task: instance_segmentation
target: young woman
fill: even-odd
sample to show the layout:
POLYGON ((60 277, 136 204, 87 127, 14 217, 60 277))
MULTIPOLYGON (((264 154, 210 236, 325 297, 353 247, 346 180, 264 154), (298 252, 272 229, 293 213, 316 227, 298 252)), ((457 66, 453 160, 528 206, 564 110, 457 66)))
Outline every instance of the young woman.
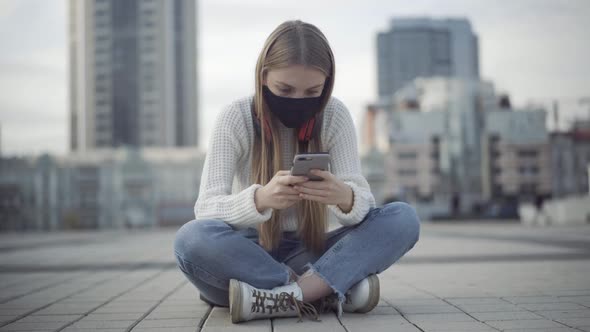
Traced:
POLYGON ((355 130, 351 115, 345 105, 332 95, 335 76, 335 64, 333 54, 325 37, 314 25, 297 20, 282 23, 268 37, 256 64, 255 93, 251 96, 240 98, 223 109, 216 119, 203 168, 199 193, 195 206, 195 219, 183 225, 176 234, 174 251, 178 266, 184 274, 200 291, 201 299, 213 305, 228 306, 233 323, 254 319, 296 316, 308 315, 316 319, 323 311, 350 312, 369 312, 379 302, 379 280, 377 275, 389 267, 413 247, 419 238, 420 222, 413 207, 397 201, 377 208, 368 183, 361 173, 355 130), (313 173, 321 177, 323 181, 312 181, 302 176, 291 176, 289 170, 295 153, 328 151, 331 157, 330 169, 313 173), (329 212, 343 227, 327 232, 329 212))

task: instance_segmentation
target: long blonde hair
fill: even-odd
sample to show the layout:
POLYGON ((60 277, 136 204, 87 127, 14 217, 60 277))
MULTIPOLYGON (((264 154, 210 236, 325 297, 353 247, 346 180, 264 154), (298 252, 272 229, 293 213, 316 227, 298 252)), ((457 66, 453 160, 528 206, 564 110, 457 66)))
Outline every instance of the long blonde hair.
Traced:
MULTIPOLYGON (((265 138, 265 130, 261 130, 261 137, 256 135, 252 149, 252 170, 250 177, 252 183, 267 184, 281 167, 281 150, 275 126, 276 122, 263 99, 262 88, 263 77, 271 70, 292 65, 301 65, 310 66, 323 72, 326 76, 323 97, 321 104, 321 112, 316 116, 319 121, 316 125, 321 128, 324 109, 328 102, 333 90, 335 74, 335 65, 333 53, 326 38, 318 28, 311 24, 296 20, 283 22, 269 35, 258 58, 255 75, 255 92, 253 106, 261 124, 265 123, 266 118, 270 119, 272 144, 267 144, 265 138)), ((302 240, 306 248, 319 255, 325 248, 325 233, 327 229, 327 210, 325 204, 309 200, 302 200, 296 204, 298 217, 297 234, 302 240)), ((259 239, 260 245, 269 252, 278 247, 282 231, 281 225, 279 221, 281 210, 273 210, 271 219, 264 223, 258 225, 259 239)), ((295 153, 316 152, 321 151, 322 146, 321 131, 306 144, 297 142, 297 128, 293 128, 293 133, 295 149, 295 153)))

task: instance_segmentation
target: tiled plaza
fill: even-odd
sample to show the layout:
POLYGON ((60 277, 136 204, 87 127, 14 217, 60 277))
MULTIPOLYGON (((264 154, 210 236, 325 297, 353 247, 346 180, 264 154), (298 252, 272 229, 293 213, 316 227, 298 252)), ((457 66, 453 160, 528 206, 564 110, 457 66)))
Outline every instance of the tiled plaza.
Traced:
POLYGON ((381 275, 381 300, 377 308, 367 314, 344 313, 340 320, 333 314, 322 314, 320 323, 309 320, 297 324, 297 318, 282 318, 252 321, 235 325, 231 323, 227 308, 211 307, 199 299, 198 290, 186 280, 175 264, 172 248, 175 229, 150 230, 146 231, 0 234, 0 331, 193 331, 491 331, 590 331, 590 226, 564 227, 525 227, 513 222, 484 222, 473 221, 453 223, 422 223, 420 242, 405 256, 381 275))

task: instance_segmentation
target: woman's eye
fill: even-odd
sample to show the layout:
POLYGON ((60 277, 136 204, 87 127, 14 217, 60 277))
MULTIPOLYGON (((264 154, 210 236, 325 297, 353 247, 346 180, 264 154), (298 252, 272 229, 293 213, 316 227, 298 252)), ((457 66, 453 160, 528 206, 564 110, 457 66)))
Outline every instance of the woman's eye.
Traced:
MULTIPOLYGON (((280 93, 285 94, 289 94, 291 91, 291 89, 279 89, 281 88, 278 89, 280 93)), ((308 95, 314 95, 318 93, 319 93, 319 91, 315 91, 313 92, 308 92, 308 95)))

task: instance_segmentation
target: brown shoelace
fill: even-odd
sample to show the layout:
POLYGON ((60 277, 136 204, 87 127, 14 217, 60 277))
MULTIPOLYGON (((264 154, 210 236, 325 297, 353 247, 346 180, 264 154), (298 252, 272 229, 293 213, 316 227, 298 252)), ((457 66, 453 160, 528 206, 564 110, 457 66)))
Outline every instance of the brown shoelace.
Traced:
POLYGON ((293 292, 289 293, 285 292, 281 292, 280 294, 273 294, 254 289, 252 296, 254 300, 251 307, 251 312, 261 312, 265 314, 267 309, 269 314, 275 313, 281 310, 285 312, 290 309, 295 310, 299 318, 298 322, 303 322, 303 315, 305 315, 316 321, 320 321, 318 312, 312 304, 299 300, 295 297, 293 292), (272 304, 269 304, 264 301, 272 301, 272 304))
POLYGON ((329 295, 321 298, 313 302, 313 303, 315 307, 319 313, 324 313, 333 312, 333 308, 337 305, 338 301, 338 300, 337 296, 333 293, 329 295))
MULTIPOLYGON (((323 313, 332 312, 338 304, 338 297, 336 293, 331 293, 331 294, 321 298, 313 302, 314 307, 316 308, 318 313, 323 313)), ((345 299, 344 303, 351 303, 350 291, 345 292, 345 299)))

